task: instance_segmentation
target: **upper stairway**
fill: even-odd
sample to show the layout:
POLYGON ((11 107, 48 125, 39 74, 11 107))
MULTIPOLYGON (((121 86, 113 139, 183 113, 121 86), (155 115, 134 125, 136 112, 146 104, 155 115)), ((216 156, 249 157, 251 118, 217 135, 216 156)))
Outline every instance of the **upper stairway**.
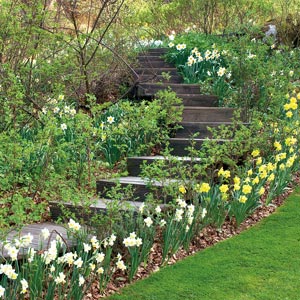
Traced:
MULTIPOLYGON (((234 114, 234 108, 218 107, 218 98, 213 95, 206 95, 201 92, 199 85, 195 84, 184 84, 182 78, 175 67, 164 61, 163 56, 168 49, 163 48, 159 49, 151 49, 143 53, 138 56, 138 65, 135 71, 138 76, 136 94, 137 99, 154 99, 157 92, 163 89, 170 89, 176 93, 178 98, 182 99, 183 110, 182 121, 178 124, 180 128, 175 133, 169 140, 169 146, 171 149, 172 159, 178 160, 184 164, 197 164, 201 160, 188 157, 189 153, 186 148, 190 146, 192 141, 194 149, 201 149, 203 142, 212 139, 212 135, 208 127, 212 128, 216 128, 221 125, 231 125, 234 114)), ((93 206, 93 209, 97 211, 106 209, 106 203, 110 200, 109 190, 118 183, 123 187, 132 186, 133 190, 132 197, 135 202, 130 202, 131 206, 138 206, 144 201, 148 194, 154 191, 157 198, 161 196, 159 192, 164 185, 175 184, 179 179, 169 178, 163 182, 153 181, 149 184, 149 180, 140 177, 142 166, 144 164, 151 164, 158 161, 166 161, 170 159, 161 155, 149 156, 129 157, 127 160, 127 166, 128 176, 115 179, 103 179, 97 181, 97 192, 100 197, 93 206)), ((58 216, 60 211, 54 205, 52 214, 58 216)), ((227 142, 224 140, 213 140, 219 143, 227 142)), ((168 198, 163 201, 168 201, 172 199, 168 198)), ((69 209, 74 210, 70 204, 69 209)))

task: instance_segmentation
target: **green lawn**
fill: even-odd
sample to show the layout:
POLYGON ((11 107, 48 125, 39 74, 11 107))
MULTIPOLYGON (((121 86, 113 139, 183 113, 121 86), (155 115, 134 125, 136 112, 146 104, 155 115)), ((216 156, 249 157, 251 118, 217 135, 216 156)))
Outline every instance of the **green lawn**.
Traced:
POLYGON ((185 299, 210 299, 214 300, 241 299, 287 299, 291 300, 300 299, 300 187, 288 199, 284 205, 274 214, 262 221, 257 225, 241 234, 198 253, 172 266, 165 268, 146 279, 138 282, 122 290, 120 295, 113 295, 108 299, 136 299, 150 300, 185 299))

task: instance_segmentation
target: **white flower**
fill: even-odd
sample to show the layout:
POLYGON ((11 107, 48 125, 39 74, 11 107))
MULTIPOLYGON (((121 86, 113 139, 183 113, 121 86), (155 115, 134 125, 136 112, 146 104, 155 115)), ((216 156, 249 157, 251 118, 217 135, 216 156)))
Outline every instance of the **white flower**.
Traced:
POLYGON ((136 246, 138 247, 142 245, 142 239, 141 238, 137 238, 136 241, 136 246))
POLYGON ((172 34, 168 36, 169 40, 172 41, 175 39, 175 35, 173 34, 172 34))
POLYGON ((207 75, 210 76, 211 76, 211 72, 209 71, 207 71, 207 75))
POLYGON ((67 129, 67 125, 64 123, 62 123, 61 126, 60 126, 63 131, 65 131, 67 129))
POLYGON ((176 201, 179 207, 184 208, 187 206, 186 202, 183 200, 179 198, 176 200, 176 201))
POLYGON ((83 243, 84 251, 84 252, 88 253, 91 249, 91 245, 89 244, 83 243))
POLYGON ((70 108, 70 114, 73 118, 76 114, 76 111, 73 107, 71 110, 70 108))
POLYGON ((81 257, 79 257, 75 262, 74 260, 74 265, 78 267, 76 268, 81 268, 83 263, 83 261, 81 257))
POLYGON ((95 249, 99 249, 100 247, 99 242, 96 237, 97 236, 93 236, 90 241, 92 245, 93 248, 95 249))
POLYGON ((231 78, 232 74, 233 73, 229 72, 227 73, 226 74, 226 78, 229 79, 231 78))
POLYGON ((148 217, 144 219, 144 221, 147 227, 149 227, 153 224, 153 220, 149 217, 148 217))
POLYGON ((114 246, 113 245, 116 240, 116 236, 113 234, 112 234, 109 239, 108 243, 110 246, 114 246))
POLYGON ((69 229, 77 231, 79 231, 81 227, 81 225, 73 220, 74 219, 70 219, 68 224, 69 228, 69 229))
POLYGON ((142 213, 144 212, 145 205, 143 202, 139 208, 139 212, 142 213))
POLYGON ((206 216, 207 212, 206 208, 203 208, 201 218, 202 216, 202 219, 206 216))
POLYGON ((54 280, 56 284, 62 284, 66 283, 65 279, 66 277, 63 272, 58 273, 60 274, 54 279, 56 280, 54 280))
POLYGON ((123 260, 118 260, 116 263, 117 268, 123 271, 126 270, 127 266, 126 268, 126 265, 125 265, 123 260))
POLYGON ((220 67, 217 73, 219 77, 221 77, 225 74, 226 70, 226 68, 222 67, 220 67))
POLYGON ((25 235, 20 238, 20 244, 21 242, 20 246, 23 247, 27 247, 32 243, 33 239, 33 235, 30 233, 29 233, 25 235))
POLYGON ((163 219, 161 219, 160 223, 160 227, 164 227, 166 225, 166 221, 163 219))
POLYGON ((79 277, 79 286, 82 286, 84 284, 85 280, 83 276, 81 274, 79 277))
POLYGON ((171 41, 168 45, 169 48, 171 48, 175 46, 176 45, 172 42, 171 41))
POLYGON ((95 258, 97 262, 97 263, 101 263, 104 259, 105 258, 105 254, 101 252, 102 253, 98 253, 95 258))
POLYGON ((60 101, 64 100, 64 95, 62 94, 61 93, 58 97, 59 102, 60 101))
POLYGON ((10 264, 4 264, 6 265, 1 264, 0 267, 0 274, 4 274, 10 279, 14 280, 16 279, 18 275, 15 271, 10 264))
POLYGON ((99 267, 96 272, 99 274, 103 274, 104 272, 104 271, 103 267, 99 267))
POLYGON ((157 47, 161 46, 163 43, 161 40, 156 40, 155 42, 154 40, 154 45, 157 47))
POLYGON ((3 288, 0 284, 0 297, 3 297, 5 293, 5 288, 3 288))
POLYGON ((50 271, 51 272, 53 273, 55 271, 55 267, 52 265, 51 264, 50 271))
POLYGON ((45 114, 47 114, 47 108, 43 107, 42 109, 42 113, 45 114))
POLYGON ((291 78, 294 74, 294 71, 292 70, 290 72, 289 70, 289 75, 291 78))
POLYGON ((28 286, 28 281, 27 283, 26 279, 23 279, 20 281, 22 286, 21 291, 21 292, 19 293, 24 294, 27 292, 28 286))
POLYGON ((28 251, 27 255, 28 253, 28 262, 31 263, 33 261, 34 257, 34 256, 36 252, 34 248, 29 248, 28 251))
POLYGON ((53 110, 53 111, 55 114, 59 112, 60 110, 60 108, 59 107, 55 107, 53 110))
POLYGON ((16 261, 17 259, 18 254, 19 250, 14 246, 10 246, 12 247, 9 247, 8 251, 8 255, 9 255, 12 261, 16 261))
POLYGON ((109 116, 108 118, 107 116, 107 122, 110 124, 114 123, 114 117, 113 116, 109 116))
POLYGON ((44 240, 47 240, 49 238, 50 234, 49 230, 47 229, 49 228, 45 228, 41 230, 41 234, 44 240))
POLYGON ((162 213, 161 212, 161 207, 159 205, 155 208, 155 212, 158 214, 162 213))
POLYGON ((178 222, 182 220, 182 216, 184 212, 184 211, 181 207, 180 209, 176 209, 175 217, 175 221, 179 221, 178 222))

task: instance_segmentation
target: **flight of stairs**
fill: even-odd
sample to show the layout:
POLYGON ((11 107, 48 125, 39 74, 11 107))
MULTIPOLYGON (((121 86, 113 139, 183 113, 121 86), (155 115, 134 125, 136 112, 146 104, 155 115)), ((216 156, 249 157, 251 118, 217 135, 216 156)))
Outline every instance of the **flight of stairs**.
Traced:
MULTIPOLYGON (((181 128, 169 140, 169 147, 172 148, 171 154, 181 160, 185 163, 190 164, 192 159, 187 157, 189 152, 185 149, 191 145, 191 136, 198 133, 193 139, 194 149, 200 149, 205 139, 211 138, 211 134, 207 127, 217 127, 223 124, 231 124, 234 112, 233 108, 218 107, 218 100, 216 96, 201 94, 199 85, 182 83, 182 79, 175 67, 164 61, 162 57, 168 49, 151 49, 142 54, 138 57, 139 67, 134 70, 138 75, 137 97, 141 99, 153 99, 156 92, 162 89, 170 89, 177 93, 177 97, 182 98, 183 109, 182 122, 179 124, 181 128)), ((139 207, 146 197, 151 191, 147 180, 140 177, 141 167, 143 163, 150 164, 155 161, 168 158, 159 155, 153 156, 128 157, 127 164, 128 176, 115 179, 103 179, 97 181, 97 192, 100 197, 93 206, 93 210, 100 211, 105 210, 107 202, 110 201, 109 196, 109 190, 116 185, 116 181, 123 187, 132 186, 133 190, 133 199, 137 201, 129 201, 129 205, 139 207)), ((52 216, 54 219, 60 215, 60 210, 54 204, 51 208, 52 216)), ((162 187, 166 182, 156 182, 152 183, 156 190, 162 187)), ((67 204, 65 205, 71 210, 76 210, 70 203, 69 208, 67 204)), ((197 160, 193 159, 193 163, 197 163, 197 160)), ((221 143, 225 141, 221 140, 217 141, 221 143)))

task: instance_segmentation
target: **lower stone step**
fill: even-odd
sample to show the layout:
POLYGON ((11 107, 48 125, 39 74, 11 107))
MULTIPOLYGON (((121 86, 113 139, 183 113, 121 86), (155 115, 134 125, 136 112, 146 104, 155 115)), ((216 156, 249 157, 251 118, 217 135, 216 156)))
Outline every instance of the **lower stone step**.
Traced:
POLYGON ((170 168, 176 164, 176 161, 180 161, 184 164, 189 165, 196 164, 200 162, 200 158, 193 159, 189 157, 172 157, 160 156, 156 155, 158 156, 145 156, 131 157, 127 158, 127 169, 129 176, 139 176, 141 173, 143 164, 148 165, 149 165, 159 160, 163 160, 167 163, 165 165, 170 168))
MULTIPOLYGON (((196 137, 199 138, 211 138, 212 136, 211 130, 208 129, 210 128, 213 130, 217 129, 221 129, 222 126, 226 128, 230 126, 234 123, 230 122, 182 122, 178 124, 181 128, 179 128, 176 132, 174 137, 179 138, 184 138, 197 134, 196 137)), ((247 126, 250 124, 248 123, 242 123, 242 125, 247 126)), ((239 129, 239 125, 237 125, 238 127, 239 129)))
POLYGON ((185 138, 193 135, 197 133, 197 138, 211 138, 212 134, 209 128, 216 129, 223 125, 228 126, 232 125, 232 122, 182 122, 178 124, 181 128, 177 129, 175 137, 178 138, 185 138))
POLYGON ((155 60, 151 61, 150 60, 146 61, 140 61, 138 64, 140 68, 169 68, 175 66, 171 64, 166 62, 163 60, 155 60))
MULTIPOLYGON (((53 201, 49 203, 51 219, 55 221, 64 216, 65 212, 70 212, 75 215, 79 219, 83 219, 87 221, 90 220, 92 216, 102 213, 106 213, 107 209, 111 206, 114 200, 101 198, 98 198, 93 201, 93 204, 89 205, 88 207, 80 204, 68 203, 61 203, 53 201)), ((141 206, 143 202, 133 201, 118 201, 120 209, 124 209, 129 208, 138 210, 140 206, 141 206)))
POLYGON ((185 106, 183 111, 182 120, 184 122, 213 122, 217 120, 219 122, 231 122, 234 116, 234 112, 237 110, 233 108, 217 107, 198 107, 190 106, 192 107, 185 106))
POLYGON ((138 86, 138 92, 140 96, 145 95, 154 94, 161 90, 168 89, 170 89, 178 94, 200 94, 200 90, 199 85, 195 84, 185 84, 181 83, 177 84, 173 83, 140 83, 138 86))
POLYGON ((228 140, 219 139, 197 138, 193 139, 187 138, 170 138, 169 141, 169 146, 171 150, 171 154, 173 155, 182 156, 189 156, 190 154, 190 150, 189 152, 188 148, 193 146, 194 149, 199 150, 200 150, 204 142, 208 142, 221 143, 227 142, 228 140))
POLYGON ((178 75, 159 75, 153 74, 155 75, 143 75, 139 76, 139 80, 138 78, 140 84, 147 83, 161 83, 159 82, 166 83, 181 83, 182 81, 182 77, 178 75))
POLYGON ((218 97, 213 95, 197 94, 178 94, 177 92, 177 97, 182 99, 182 104, 185 106, 189 106, 208 107, 217 107, 218 105, 218 97))
POLYGON ((143 68, 139 67, 141 68, 136 68, 134 69, 137 74, 140 75, 161 75, 164 73, 166 73, 172 76, 173 75, 178 75, 178 73, 177 69, 173 67, 157 68, 153 68, 146 67, 148 68, 143 68))
POLYGON ((97 181, 96 185, 97 187, 97 193, 101 199, 102 198, 111 199, 111 196, 109 192, 111 189, 119 184, 121 188, 121 193, 124 188, 124 194, 126 188, 130 188, 131 190, 129 193, 132 198, 132 200, 137 201, 146 201, 147 195, 153 192, 155 195, 156 199, 160 199, 165 202, 169 202, 173 199, 168 196, 164 196, 162 191, 162 187, 166 185, 175 184, 179 181, 173 179, 165 180, 162 182, 155 181, 150 184, 145 180, 140 177, 130 176, 127 177, 121 177, 117 179, 108 179, 110 180, 105 179, 97 181))

